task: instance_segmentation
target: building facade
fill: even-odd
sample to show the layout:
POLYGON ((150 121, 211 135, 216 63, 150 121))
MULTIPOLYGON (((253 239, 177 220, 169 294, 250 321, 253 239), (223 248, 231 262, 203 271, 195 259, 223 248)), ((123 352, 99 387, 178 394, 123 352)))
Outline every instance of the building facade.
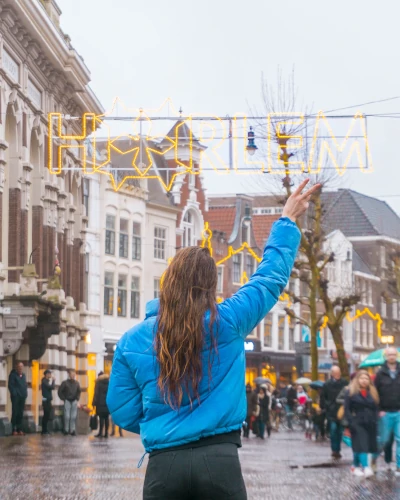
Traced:
MULTIPOLYGON (((7 377, 16 361, 23 361, 28 383, 28 398, 26 402, 24 423, 26 430, 35 430, 39 424, 41 399, 40 382, 45 368, 53 369, 57 388, 65 377, 67 368, 76 368, 83 391, 82 402, 87 400, 87 342, 84 267, 84 256, 87 216, 82 200, 82 176, 80 168, 80 148, 65 149, 62 154, 63 170, 60 175, 50 175, 49 167, 48 112, 58 112, 64 115, 78 116, 88 109, 101 113, 102 107, 88 85, 91 73, 59 27, 60 11, 55 1, 45 0, 41 2, 0 0, 0 272, 0 435, 10 433, 11 406, 7 388, 7 377)), ((62 119, 63 134, 81 135, 80 123, 62 119)), ((62 403, 55 394, 55 409, 57 415, 62 403)), ((59 142, 56 138, 51 145, 53 150, 57 150, 59 142)))

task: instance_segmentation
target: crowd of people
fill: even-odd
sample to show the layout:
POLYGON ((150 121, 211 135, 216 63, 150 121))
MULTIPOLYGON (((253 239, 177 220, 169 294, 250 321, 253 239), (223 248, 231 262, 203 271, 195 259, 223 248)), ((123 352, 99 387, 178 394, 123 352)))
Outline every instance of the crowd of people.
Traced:
POLYGON ((400 365, 397 360, 398 350, 392 347, 385 350, 386 361, 375 376, 362 369, 351 375, 350 383, 344 379, 338 366, 333 366, 330 378, 318 390, 318 396, 312 400, 306 388, 302 385, 286 385, 282 382, 279 389, 274 389, 269 383, 254 390, 249 383, 246 387, 247 405, 247 417, 244 426, 244 437, 248 437, 251 429, 259 438, 264 438, 265 428, 271 435, 271 429, 279 431, 280 415, 284 407, 287 429, 293 430, 293 418, 296 413, 303 415, 304 428, 306 437, 310 438, 314 435, 316 440, 324 440, 329 436, 332 456, 333 460, 340 460, 343 442, 352 447, 353 457, 351 472, 354 476, 369 478, 376 474, 378 457, 383 454, 387 470, 392 470, 393 446, 396 442, 395 471, 396 476, 400 476, 400 365), (282 400, 286 403, 278 407, 282 400))
MULTIPOLYGON (((63 435, 77 436, 76 426, 78 410, 84 407, 79 402, 81 394, 80 383, 76 379, 76 371, 71 368, 68 372, 68 378, 62 382, 58 390, 58 395, 63 404, 63 435)), ((24 366, 22 362, 17 362, 16 367, 10 373, 8 383, 12 407, 12 436, 24 436, 23 425, 23 418, 26 400, 28 395, 28 384, 23 370, 24 366)), ((106 402, 109 380, 109 375, 100 372, 96 381, 92 405, 94 414, 99 421, 99 432, 94 436, 108 438, 110 423, 110 414, 106 402)), ((43 414, 41 435, 50 435, 49 424, 54 419, 52 401, 55 388, 55 379, 50 369, 45 369, 41 383, 42 403, 43 414)), ((115 423, 111 419, 111 436, 115 436, 116 428, 115 423)), ((123 437, 122 429, 118 428, 119 436, 123 437)))

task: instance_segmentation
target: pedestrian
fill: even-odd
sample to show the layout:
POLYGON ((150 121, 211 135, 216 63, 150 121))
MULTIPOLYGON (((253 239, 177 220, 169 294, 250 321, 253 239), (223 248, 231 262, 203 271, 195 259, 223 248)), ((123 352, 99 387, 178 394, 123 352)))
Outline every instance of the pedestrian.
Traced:
POLYGON ((340 405, 337 401, 338 396, 342 390, 347 384, 347 381, 341 377, 341 369, 337 366, 333 366, 331 370, 331 378, 324 385, 321 392, 320 406, 322 410, 325 410, 330 432, 332 457, 335 459, 341 459, 341 444, 343 432, 343 428, 339 419, 338 418, 338 412, 340 405))
POLYGON ((250 431, 253 426, 256 416, 258 400, 257 393, 252 390, 251 384, 248 383, 246 386, 246 396, 247 410, 245 423, 244 427, 243 432, 245 438, 249 438, 250 431))
MULTIPOLYGON (((110 434, 112 437, 115 436, 115 432, 116 426, 113 420, 111 418, 111 434, 110 434)), ((118 427, 118 432, 120 437, 124 437, 123 435, 123 431, 121 427, 118 427)))
POLYGON ((349 426, 352 442, 352 446, 354 457, 353 465, 351 471, 355 476, 368 478, 374 475, 374 472, 369 465, 368 455, 371 454, 376 457, 378 451, 377 440, 377 432, 379 401, 378 393, 371 381, 370 375, 364 370, 360 370, 351 383, 349 389, 345 397, 345 418, 349 426))
POLYGON ((24 367, 23 363, 19 361, 16 364, 16 368, 11 371, 8 380, 8 389, 9 389, 12 406, 12 435, 14 436, 18 435, 22 436, 25 435, 22 429, 23 427, 23 418, 25 403, 28 394, 27 389, 27 383, 25 375, 23 371, 24 367))
POLYGON ((105 372, 100 372, 96 381, 95 386, 94 398, 93 399, 92 406, 96 408, 96 414, 99 418, 100 422, 99 431, 95 436, 95 437, 99 438, 103 437, 103 429, 104 431, 104 437, 108 439, 109 415, 109 411, 107 406, 106 399, 107 394, 109 385, 109 375, 104 373, 105 372))
POLYGON ((265 386, 261 386, 260 391, 258 396, 259 414, 257 419, 258 427, 258 432, 257 437, 264 439, 265 429, 267 429, 267 434, 269 438, 271 433, 270 418, 270 397, 267 389, 265 386))
POLYGON ((287 423, 288 427, 289 430, 293 430, 293 426, 292 421, 298 400, 297 399, 297 389, 296 384, 292 384, 294 385, 289 386, 287 390, 287 394, 286 399, 287 399, 286 410, 287 423))
POLYGON ((71 368, 68 372, 69 379, 63 381, 58 391, 58 396, 64 403, 64 428, 63 433, 66 435, 76 436, 76 422, 78 407, 78 403, 80 398, 81 390, 79 382, 76 379, 76 371, 71 368))
POLYGON ((177 252, 165 272, 159 298, 147 304, 146 319, 126 333, 119 341, 115 352, 107 399, 107 403, 116 424, 141 436, 146 453, 150 453, 143 493, 143 500, 197 498, 243 500, 247 497, 237 450, 241 446, 240 429, 246 416, 245 377, 245 339, 277 302, 288 281, 298 249, 301 235, 294 221, 306 210, 313 188, 302 195, 306 180, 289 198, 280 219, 273 224, 261 263, 249 281, 231 297, 217 305, 217 267, 207 247, 187 247, 177 252))
POLYGON ((386 360, 382 367, 376 375, 375 384, 380 399, 379 426, 379 434, 380 448, 385 450, 385 462, 389 470, 391 454, 387 448, 393 434, 396 444, 396 475, 400 476, 400 365, 397 361, 397 349, 393 347, 388 347, 385 352, 386 360))
POLYGON ((272 427, 279 433, 279 429, 282 409, 282 404, 280 400, 280 393, 278 389, 276 389, 272 392, 271 411, 272 427))
POLYGON ((300 405, 305 406, 309 400, 308 394, 307 394, 302 385, 298 385, 297 388, 297 400, 300 405))
POLYGON ((44 372, 44 376, 41 383, 42 397, 43 418, 42 419, 42 435, 49 435, 48 424, 51 418, 52 408, 52 398, 53 400, 52 392, 55 388, 55 379, 52 375, 52 373, 48 368, 44 372))

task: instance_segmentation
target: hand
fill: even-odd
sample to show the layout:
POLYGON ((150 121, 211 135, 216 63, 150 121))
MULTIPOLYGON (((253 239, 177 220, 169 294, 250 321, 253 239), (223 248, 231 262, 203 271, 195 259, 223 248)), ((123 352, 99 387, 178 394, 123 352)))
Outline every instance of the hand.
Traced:
POLYGON ((384 417, 386 414, 386 412, 382 411, 379 412, 379 417, 384 417))
POLYGON ((295 222, 297 218, 301 216, 307 209, 309 205, 309 200, 312 194, 321 188, 321 184, 317 184, 309 189, 303 194, 302 191, 309 181, 309 179, 305 179, 291 195, 288 199, 283 210, 282 217, 287 217, 295 222))

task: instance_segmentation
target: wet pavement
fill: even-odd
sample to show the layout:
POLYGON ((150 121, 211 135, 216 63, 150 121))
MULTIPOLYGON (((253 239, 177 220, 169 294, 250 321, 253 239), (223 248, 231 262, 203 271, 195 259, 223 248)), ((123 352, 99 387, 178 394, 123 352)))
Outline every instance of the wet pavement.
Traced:
MULTIPOLYGON (((103 500, 116 500, 141 499, 147 457, 141 468, 137 470, 137 464, 143 454, 143 449, 139 439, 132 435, 121 438, 98 439, 81 436, 75 437, 56 435, 49 437, 33 436, 0 438, 0 500, 84 500, 88 499, 103 500)), ((348 500, 371 499, 400 500, 400 479, 381 469, 375 479, 361 481, 350 477, 349 470, 351 451, 346 447, 341 465, 331 463, 329 444, 306 441, 302 434, 274 433, 270 440, 263 441, 253 438, 245 441, 240 453, 243 472, 248 491, 248 500, 329 499, 344 499, 348 500)))

